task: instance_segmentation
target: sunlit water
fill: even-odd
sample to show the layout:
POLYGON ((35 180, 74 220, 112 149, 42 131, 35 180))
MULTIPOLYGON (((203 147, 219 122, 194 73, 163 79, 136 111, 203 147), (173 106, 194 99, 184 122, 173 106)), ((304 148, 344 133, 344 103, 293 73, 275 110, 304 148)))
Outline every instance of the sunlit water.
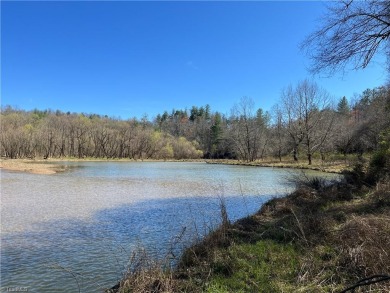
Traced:
POLYGON ((155 257, 163 257, 170 248, 174 237, 186 228, 182 241, 174 246, 175 252, 179 251, 218 224, 220 199, 224 198, 231 221, 255 212, 269 198, 286 194, 291 188, 285 179, 293 172, 282 169, 219 165, 211 165, 203 163, 97 162, 76 163, 64 163, 71 167, 66 172, 53 175, 40 175, 1 171, 1 287, 3 291, 16 288, 26 289, 30 292, 100 292, 113 285, 123 276, 131 253, 136 247, 143 246, 155 257))

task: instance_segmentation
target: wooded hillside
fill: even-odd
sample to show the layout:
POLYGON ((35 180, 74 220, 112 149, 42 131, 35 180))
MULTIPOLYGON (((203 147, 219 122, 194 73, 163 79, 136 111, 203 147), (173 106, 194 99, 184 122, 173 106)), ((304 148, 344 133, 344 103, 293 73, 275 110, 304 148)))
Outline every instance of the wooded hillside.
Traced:
POLYGON ((314 155, 325 160, 329 153, 352 154, 361 154, 376 150, 380 142, 381 133, 389 128, 390 88, 385 86, 367 90, 349 100, 345 97, 341 98, 336 105, 327 92, 311 81, 305 80, 295 86, 285 87, 277 104, 268 112, 256 107, 252 98, 244 97, 232 108, 229 116, 210 109, 208 105, 187 109, 167 111, 159 115, 151 121, 145 118, 124 120, 95 114, 63 112, 59 110, 40 110, 26 111, 4 106, 1 113, 1 156, 9 158, 46 158, 75 157, 149 159, 167 159, 226 158, 250 161, 272 157, 279 160, 286 155, 296 160, 306 160, 310 164, 314 155))

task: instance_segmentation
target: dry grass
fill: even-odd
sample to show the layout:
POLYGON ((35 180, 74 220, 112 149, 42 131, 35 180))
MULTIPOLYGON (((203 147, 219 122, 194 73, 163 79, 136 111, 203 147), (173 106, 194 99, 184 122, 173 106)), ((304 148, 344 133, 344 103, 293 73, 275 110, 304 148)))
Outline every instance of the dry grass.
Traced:
POLYGON ((150 257, 144 249, 138 249, 132 254, 128 271, 123 281, 119 284, 119 288, 106 291, 107 292, 174 292, 175 285, 175 281, 172 274, 168 258, 162 261, 157 261, 150 257))
POLYGON ((340 264, 346 264, 345 269, 348 270, 348 274, 358 277, 371 275, 382 274, 390 271, 390 216, 383 216, 379 217, 374 215, 366 216, 354 216, 350 219, 335 233, 337 246, 342 256, 340 260, 340 264))

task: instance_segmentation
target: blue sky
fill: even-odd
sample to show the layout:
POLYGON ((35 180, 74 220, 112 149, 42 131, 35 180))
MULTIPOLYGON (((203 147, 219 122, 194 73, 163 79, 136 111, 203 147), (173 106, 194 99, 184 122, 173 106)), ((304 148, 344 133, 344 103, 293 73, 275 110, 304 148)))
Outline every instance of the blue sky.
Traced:
POLYGON ((59 109, 63 111, 95 113, 123 118, 140 117, 146 113, 150 119, 165 110, 189 108, 209 104, 212 110, 227 114, 243 95, 253 98, 257 106, 269 111, 279 98, 282 88, 306 78, 312 78, 338 99, 344 95, 349 98, 355 93, 361 93, 364 89, 382 85, 387 78, 382 65, 384 58, 379 58, 364 71, 349 72, 345 75, 339 74, 331 78, 311 77, 307 70, 309 61, 298 47, 305 37, 319 24, 318 20, 325 10, 324 2, 275 2, 163 2, 134 2, 130 1, 108 2, 91 1, 77 2, 70 1, 52 2, 1 2, 1 104, 15 106, 22 109, 59 109))

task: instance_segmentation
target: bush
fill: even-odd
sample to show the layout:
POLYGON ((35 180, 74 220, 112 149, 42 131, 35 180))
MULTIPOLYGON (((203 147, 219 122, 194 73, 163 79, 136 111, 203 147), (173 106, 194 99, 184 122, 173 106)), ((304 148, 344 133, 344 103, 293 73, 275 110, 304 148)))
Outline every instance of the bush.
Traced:
POLYGON ((390 127, 388 129, 382 132, 380 136, 380 145, 378 150, 374 154, 369 164, 366 181, 370 184, 373 185, 384 179, 390 176, 390 127))

